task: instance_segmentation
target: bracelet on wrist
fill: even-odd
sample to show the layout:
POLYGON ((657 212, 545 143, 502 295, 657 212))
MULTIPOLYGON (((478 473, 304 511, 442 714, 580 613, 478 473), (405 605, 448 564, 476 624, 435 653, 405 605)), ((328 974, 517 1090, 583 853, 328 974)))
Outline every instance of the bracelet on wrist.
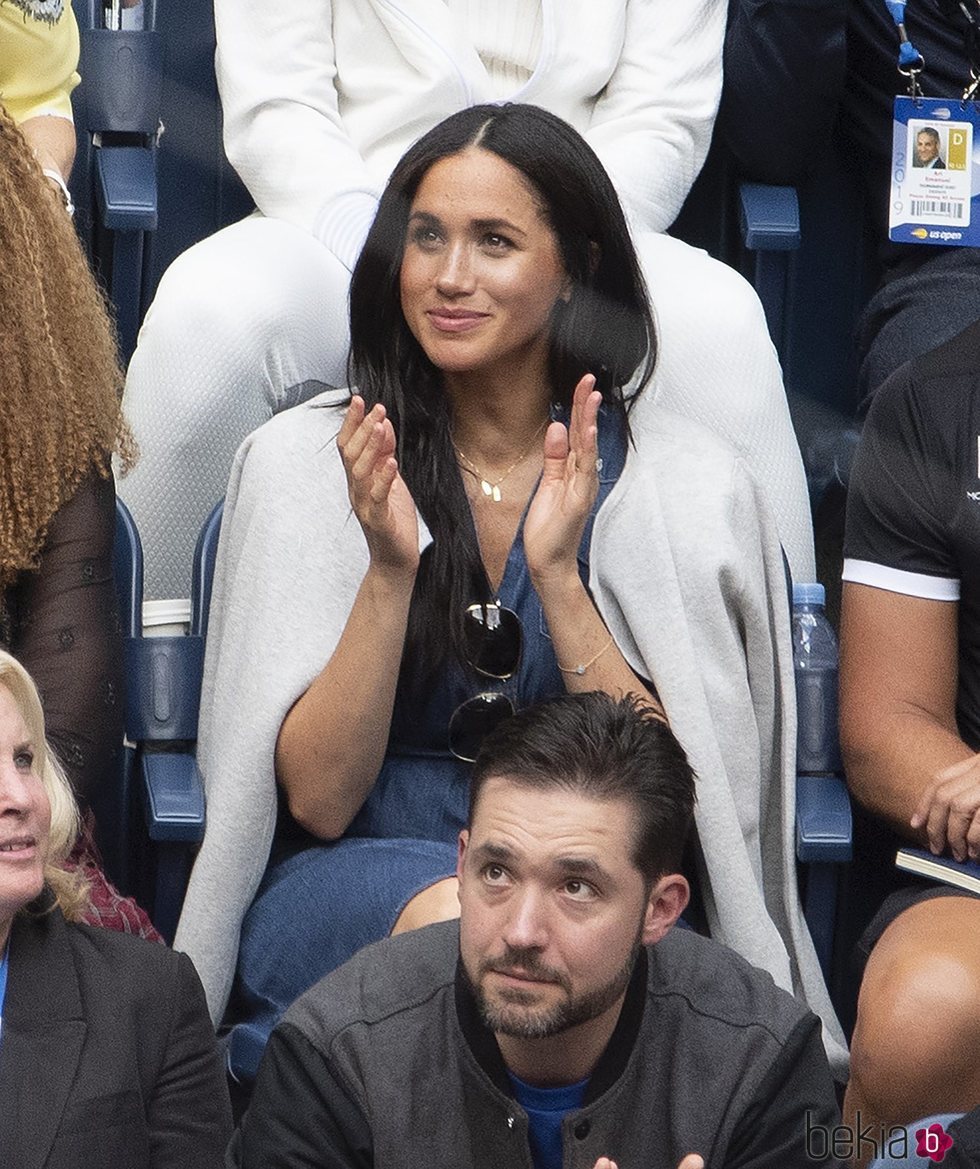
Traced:
POLYGON ((609 639, 597 653, 588 661, 573 667, 565 667, 558 663, 558 669, 563 673, 581 676, 586 673, 614 642, 614 638, 610 635, 609 639))
POLYGON ((73 217, 75 209, 73 201, 69 190, 60 172, 53 168, 42 168, 43 175, 58 187, 64 202, 65 209, 69 217, 73 217))

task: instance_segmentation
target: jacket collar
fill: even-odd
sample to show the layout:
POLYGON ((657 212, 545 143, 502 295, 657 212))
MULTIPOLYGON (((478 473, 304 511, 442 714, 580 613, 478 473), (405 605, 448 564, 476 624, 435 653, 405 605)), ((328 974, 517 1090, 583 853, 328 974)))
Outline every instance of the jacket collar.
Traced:
POLYGON ((10 934, 10 964, 0 1040, 0 1163, 24 1169, 40 1169, 45 1165, 76 1075, 86 1033, 79 983, 66 923, 59 909, 51 908, 41 916, 17 916, 10 934))
MULTIPOLYGON (((629 983, 621 1012, 613 1033, 589 1080, 583 1105, 590 1104, 610 1088, 625 1070, 640 1030, 647 995, 648 965, 646 950, 641 949, 629 983)), ((482 1022, 467 975, 458 959, 455 978, 455 1005, 461 1032, 474 1057, 495 1086, 507 1096, 513 1097, 513 1089, 494 1033, 482 1022)))

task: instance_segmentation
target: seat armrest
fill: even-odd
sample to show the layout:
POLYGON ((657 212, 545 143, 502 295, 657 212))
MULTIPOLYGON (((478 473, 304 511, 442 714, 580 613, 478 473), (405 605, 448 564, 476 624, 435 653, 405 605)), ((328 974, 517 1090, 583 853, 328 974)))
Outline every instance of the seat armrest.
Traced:
POLYGON ((194 758, 191 754, 183 752, 144 752, 141 757, 140 766, 145 802, 145 815, 148 834, 152 840, 173 842, 198 843, 203 839, 205 826, 205 801, 203 783, 194 758))
POLYGON ((796 188, 745 182, 739 185, 741 231, 746 248, 753 251, 783 251, 799 249, 801 240, 799 206, 796 188))
POLYGON ((833 775, 798 775, 797 780, 796 830, 796 858, 803 863, 821 862, 842 863, 852 858, 852 816, 849 796, 843 778, 833 775))
POLYGON ((96 175, 96 193, 103 224, 107 229, 153 231, 157 226, 157 180, 153 150, 149 147, 129 146, 104 146, 95 151, 96 175))

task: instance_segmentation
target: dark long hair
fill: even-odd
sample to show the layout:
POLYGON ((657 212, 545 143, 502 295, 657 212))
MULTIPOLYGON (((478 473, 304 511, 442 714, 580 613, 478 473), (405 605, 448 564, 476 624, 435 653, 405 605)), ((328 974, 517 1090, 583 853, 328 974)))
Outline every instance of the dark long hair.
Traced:
POLYGON ((348 379, 370 406, 382 402, 394 426, 401 472, 435 541, 423 557, 416 580, 403 661, 412 663, 414 678, 428 680, 453 651, 462 660, 462 615, 467 605, 488 598, 489 587, 473 531, 472 517, 452 445, 450 407, 440 372, 428 359, 408 327, 401 309, 399 280, 411 203, 424 176, 436 162, 475 146, 495 154, 519 170, 539 198, 572 285, 570 301, 555 304, 549 363, 553 400, 568 408, 576 383, 591 372, 607 406, 625 413, 623 387, 635 380, 641 387, 652 373, 656 349, 655 334, 643 279, 616 191, 598 158, 581 136, 563 120, 534 105, 509 104, 473 106, 442 121, 408 150, 391 175, 352 278, 350 293, 351 350, 348 379))

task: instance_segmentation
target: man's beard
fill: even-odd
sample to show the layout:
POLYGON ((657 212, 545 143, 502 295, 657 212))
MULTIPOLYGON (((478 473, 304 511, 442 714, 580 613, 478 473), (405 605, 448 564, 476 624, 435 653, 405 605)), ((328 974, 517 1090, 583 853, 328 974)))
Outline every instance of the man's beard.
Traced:
POLYGON ((620 999, 629 984, 641 945, 639 934, 625 963, 607 983, 575 996, 565 976, 539 962, 536 951, 508 947, 502 957, 481 962, 476 982, 465 972, 483 1023, 495 1033, 522 1039, 543 1039, 552 1037, 602 1015, 620 999), (539 990, 530 988, 526 991, 514 986, 497 992, 492 1002, 483 989, 484 976, 491 971, 507 972, 517 967, 524 975, 554 984, 564 991, 564 999, 548 1007, 534 1006, 539 990))

